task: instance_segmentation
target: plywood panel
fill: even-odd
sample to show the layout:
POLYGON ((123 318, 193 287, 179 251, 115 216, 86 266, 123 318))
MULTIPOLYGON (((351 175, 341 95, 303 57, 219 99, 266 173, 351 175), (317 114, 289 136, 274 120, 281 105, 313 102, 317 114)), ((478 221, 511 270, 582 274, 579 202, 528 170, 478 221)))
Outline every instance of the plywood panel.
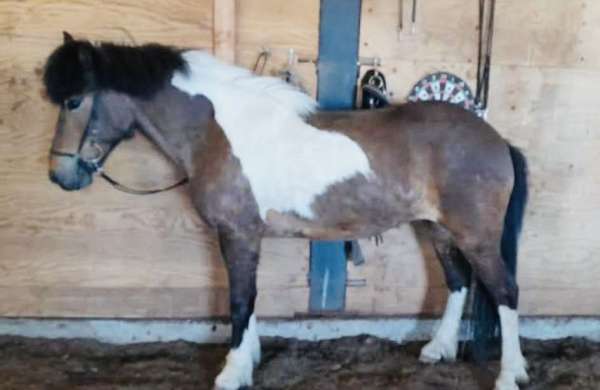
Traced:
POLYGON ((497 38, 495 47, 494 60, 497 64, 512 65, 524 65, 538 67, 553 67, 587 69, 598 69, 600 65, 600 55, 595 48, 600 29, 597 18, 600 14, 600 5, 596 2, 588 0, 573 0, 569 1, 553 0, 532 0, 524 2, 508 0, 498 0, 496 5, 499 16, 496 20, 496 34, 497 38), (519 25, 515 24, 515 20, 519 20, 519 25))
MULTIPOLYGON (((144 198, 118 193, 101 181, 80 193, 66 193, 47 182, 47 155, 57 111, 43 99, 40 79, 42 62, 61 38, 62 29, 90 38, 142 42, 154 41, 181 46, 211 48, 212 42, 213 0, 152 2, 152 7, 141 7, 136 2, 109 0, 100 5, 90 0, 77 1, 0 1, 0 74, 0 87, 6 91, 0 97, 0 314, 14 316, 201 317, 227 314, 226 278, 212 234, 192 211, 184 188, 168 193, 144 198)), ((489 120, 507 138, 524 149, 530 161, 532 193, 523 234, 519 270, 524 314, 600 314, 600 291, 597 287, 599 247, 596 231, 600 211, 600 175, 595 167, 600 157, 600 113, 597 108, 597 90, 600 83, 600 52, 596 49, 600 23, 600 3, 589 0, 530 0, 499 0, 489 120)), ((474 84, 477 43, 477 3, 454 0, 419 1, 417 31, 397 33, 397 0, 363 0, 361 56, 380 56, 396 102, 404 100, 410 87, 425 73, 448 69, 474 84)), ((362 241, 368 264, 358 267, 350 266, 347 311, 358 315, 439 314, 446 296, 442 273, 428 243, 407 226, 383 234, 386 242, 377 248, 373 242, 362 241)), ((273 75, 284 69, 290 47, 303 59, 317 59, 319 0, 293 2, 246 0, 237 2, 237 62, 251 68, 262 48, 270 48, 273 56, 265 73, 273 75)), ((300 240, 265 240, 259 276, 258 314, 265 316, 289 316, 306 311, 307 298, 307 242, 300 240)), ((139 137, 118 148, 106 168, 129 185, 148 188, 175 181, 180 174, 147 142, 139 137)), ((314 63, 295 67, 309 91, 315 92, 316 76, 314 63)))
MULTIPOLYGON (((290 49, 302 60, 316 61, 318 53, 319 0, 306 0, 290 2, 284 2, 277 0, 244 0, 238 2, 238 32, 237 61, 245 67, 254 68, 259 53, 263 50, 269 50, 271 55, 264 74, 276 75, 287 69, 288 57, 290 49)), ((299 79, 303 87, 311 94, 316 95, 316 65, 311 62, 302 62, 292 67, 292 71, 299 79)))
MULTIPOLYGON (((600 11, 598 2, 582 0, 568 1, 534 1, 498 0, 490 99, 489 120, 511 142, 523 148, 529 160, 531 193, 520 250, 519 281, 521 285, 522 310, 525 314, 600 315, 599 289, 597 285, 600 265, 596 260, 600 254, 596 228, 600 217, 600 181, 595 162, 600 158, 600 113, 598 109, 597 89, 600 84, 600 65, 594 44, 600 37, 598 26, 600 11)), ((464 78, 475 88, 477 36, 477 3, 451 0, 419 2, 416 32, 412 34, 409 26, 403 33, 396 35, 398 1, 365 0, 363 12, 361 39, 361 56, 379 56, 395 101, 404 101, 414 83, 428 73, 446 69, 464 78)), ((439 313, 445 297, 442 272, 425 244, 417 240, 411 231, 403 230, 383 235, 386 241, 382 248, 370 249, 369 262, 361 269, 351 270, 352 277, 364 281, 368 294, 357 288, 349 292, 348 306, 363 314, 422 313, 439 313)))
MULTIPOLYGON (((86 318, 108 317, 131 318, 175 318, 224 317, 229 313, 228 288, 215 286, 207 287, 165 287, 155 288, 147 287, 107 288, 88 287, 30 286, 0 287, 3 298, 0 302, 0 310, 5 317, 69 317, 86 318)), ((260 289, 255 308, 260 316, 279 317, 293 317, 296 313, 293 309, 306 304, 307 287, 287 287, 260 289), (286 304, 282 305, 283 300, 286 304)))
MULTIPOLYGON (((17 316, 48 316, 201 317, 226 315, 228 308, 227 283, 224 268, 212 233, 193 212, 185 188, 159 195, 140 197, 118 193, 101 180, 82 192, 66 193, 48 182, 47 161, 57 110, 44 99, 41 81, 42 66, 47 56, 62 38, 61 30, 67 30, 77 37, 133 43, 156 42, 194 48, 212 48, 213 0, 190 1, 182 0, 152 2, 152 6, 141 6, 138 2, 110 0, 102 3, 91 1, 30 1, 0 1, 0 85, 7 93, 0 94, 0 247, 0 315, 17 316)), ((263 244, 262 265, 259 271, 260 294, 257 309, 261 316, 289 316, 305 310, 308 298, 307 280, 307 242, 299 240, 266 240, 263 244)), ((152 145, 139 136, 117 148, 105 168, 121 181, 138 188, 152 188, 175 181, 180 175, 152 145)), ((303 43, 303 47, 316 47, 316 42, 303 43)))

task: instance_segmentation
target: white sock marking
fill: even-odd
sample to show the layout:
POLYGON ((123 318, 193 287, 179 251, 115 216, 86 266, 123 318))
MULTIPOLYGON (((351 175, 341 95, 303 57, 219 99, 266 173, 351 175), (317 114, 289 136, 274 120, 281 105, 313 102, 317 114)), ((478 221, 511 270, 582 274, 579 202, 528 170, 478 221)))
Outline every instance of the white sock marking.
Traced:
POLYGON ((461 290, 454 292, 449 295, 447 303, 440 325, 435 334, 434 338, 427 344, 423 348, 421 352, 420 360, 429 363, 434 363, 441 360, 455 360, 458 346, 458 339, 461 320, 467 296, 468 289, 464 287, 461 290))
POLYGON ((369 175, 371 171, 367 156, 357 143, 343 135, 314 128, 305 122, 304 117, 315 111, 316 103, 312 98, 277 78, 255 76, 245 69, 221 63, 207 53, 200 51, 188 51, 182 55, 188 64, 190 74, 176 73, 171 82, 177 88, 191 95, 204 95, 213 103, 216 119, 223 129, 232 147, 234 155, 240 160, 243 172, 249 181, 264 220, 269 209, 281 212, 293 211, 306 218, 314 217, 311 205, 316 196, 326 191, 328 186, 360 174, 369 175))
POLYGON ((215 380, 216 388, 225 390, 236 389, 243 386, 251 386, 253 382, 253 368, 260 362, 260 341, 258 336, 255 316, 254 314, 249 318, 248 328, 244 331, 241 344, 237 348, 231 349, 227 356, 225 366, 215 380))
POLYGON ((518 315, 517 311, 511 309, 506 306, 499 306, 498 310, 500 318, 502 338, 502 347, 501 370, 500 374, 496 382, 496 390, 511 390, 518 389, 517 383, 526 383, 529 379, 526 371, 527 365, 520 348, 518 315))

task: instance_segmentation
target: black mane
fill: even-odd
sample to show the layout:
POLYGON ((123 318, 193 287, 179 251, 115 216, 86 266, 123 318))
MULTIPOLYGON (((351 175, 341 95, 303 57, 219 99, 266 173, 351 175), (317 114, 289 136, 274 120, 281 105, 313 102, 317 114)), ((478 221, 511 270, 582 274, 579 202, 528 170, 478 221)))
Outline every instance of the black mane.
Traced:
POLYGON ((170 47, 157 44, 150 44, 139 46, 127 46, 104 42, 96 45, 84 40, 74 40, 66 42, 57 48, 49 57, 45 66, 44 81, 48 96, 55 104, 60 104, 69 97, 97 90, 108 89, 143 98, 149 98, 164 86, 170 79, 175 71, 186 71, 186 65, 180 50, 170 47))

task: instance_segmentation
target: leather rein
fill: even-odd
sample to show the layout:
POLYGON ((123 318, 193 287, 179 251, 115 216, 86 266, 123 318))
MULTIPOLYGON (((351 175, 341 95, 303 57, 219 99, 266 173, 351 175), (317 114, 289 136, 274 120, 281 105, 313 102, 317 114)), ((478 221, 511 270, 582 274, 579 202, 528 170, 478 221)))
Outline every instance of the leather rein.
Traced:
POLYGON ((79 153, 69 153, 51 149, 50 154, 56 156, 74 158, 85 163, 91 174, 96 173, 111 185, 115 189, 125 193, 136 195, 149 195, 168 191, 176 188, 188 183, 189 179, 186 177, 168 186, 156 189, 151 189, 147 190, 141 189, 135 189, 121 183, 106 173, 103 169, 103 162, 107 158, 111 151, 105 154, 103 152, 104 158, 92 161, 81 160, 79 153))

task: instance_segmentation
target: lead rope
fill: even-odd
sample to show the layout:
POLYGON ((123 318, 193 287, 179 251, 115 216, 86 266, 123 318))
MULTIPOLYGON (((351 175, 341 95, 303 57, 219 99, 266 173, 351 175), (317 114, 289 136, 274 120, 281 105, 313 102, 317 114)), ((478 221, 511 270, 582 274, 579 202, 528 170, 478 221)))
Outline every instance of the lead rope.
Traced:
POLYGON ((134 189, 124 185, 119 182, 108 175, 104 171, 100 170, 99 175, 117 190, 126 193, 136 195, 149 195, 168 191, 174 189, 183 185, 189 182, 189 178, 186 177, 173 184, 163 188, 147 190, 134 189))
MULTIPOLYGON (((135 189, 122 184, 107 174, 103 169, 101 164, 94 163, 95 172, 99 174, 99 176, 109 183, 112 187, 119 191, 130 194, 137 195, 149 195, 168 191, 181 186, 189 182, 189 178, 185 177, 173 184, 162 188, 146 190, 135 189)), ((51 149, 50 154, 62 157, 79 158, 77 154, 73 153, 62 152, 57 150, 51 149)))

